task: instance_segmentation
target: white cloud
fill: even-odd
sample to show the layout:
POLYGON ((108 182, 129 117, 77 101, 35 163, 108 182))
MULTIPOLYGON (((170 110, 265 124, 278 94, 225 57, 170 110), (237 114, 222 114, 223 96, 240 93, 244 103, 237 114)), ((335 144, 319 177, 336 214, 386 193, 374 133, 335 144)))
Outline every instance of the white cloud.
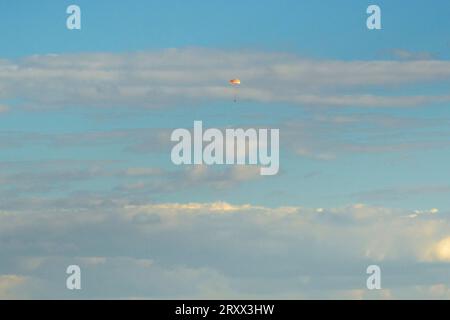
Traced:
POLYGON ((228 100, 234 95, 226 80, 237 76, 241 77, 240 99, 262 102, 282 102, 307 105, 344 106, 411 106, 450 101, 450 95, 444 92, 440 95, 416 95, 398 96, 389 94, 385 96, 368 94, 364 88, 379 87, 390 88, 394 86, 445 80, 450 79, 450 62, 435 60, 395 61, 341 61, 305 59, 292 54, 198 49, 171 49, 146 53, 118 54, 97 53, 33 56, 18 60, 3 60, 0 66, 0 98, 17 98, 32 106, 46 105, 59 107, 84 105, 93 106, 127 106, 152 107, 165 104, 222 100, 228 100))
POLYGON ((426 260, 430 261, 435 261, 450 262, 450 236, 447 237, 442 239, 438 241, 430 247, 430 250, 427 256, 426 255, 426 260))
MULTIPOLYGON (((213 202, 171 203, 131 203, 111 201, 98 201, 91 207, 70 206, 59 200, 57 206, 40 206, 38 202, 29 208, 0 213, 0 274, 19 273, 34 280, 23 284, 20 295, 30 294, 35 297, 53 297, 61 294, 60 277, 53 277, 70 264, 79 263, 87 275, 84 297, 149 297, 156 298, 203 297, 207 295, 231 298, 235 297, 372 298, 405 297, 406 287, 435 285, 438 275, 443 284, 450 285, 446 275, 448 256, 450 225, 444 214, 419 214, 415 219, 407 219, 409 211, 358 204, 338 208, 268 207, 250 204, 235 204, 221 201, 213 202), (386 291, 380 296, 365 295, 360 292, 365 289, 366 266, 374 263, 379 264, 387 275, 382 285, 386 291), (38 282, 46 284, 38 287, 31 285, 38 282), (434 269, 433 278, 428 274, 434 269), (15 242, 5 241, 13 237, 15 242)), ((430 292, 415 290, 416 297, 426 296, 430 292)), ((80 203, 90 202, 76 199, 80 203)))

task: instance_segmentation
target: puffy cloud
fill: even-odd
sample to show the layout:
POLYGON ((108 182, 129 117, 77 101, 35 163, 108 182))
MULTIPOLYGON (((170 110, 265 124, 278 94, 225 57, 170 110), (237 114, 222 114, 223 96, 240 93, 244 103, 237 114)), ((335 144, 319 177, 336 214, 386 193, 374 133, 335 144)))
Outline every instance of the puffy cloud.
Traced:
MULTIPOLYGON (((315 298, 384 298, 409 296, 405 288, 435 285, 438 280, 445 285, 450 285, 446 277, 448 240, 450 226, 443 213, 421 214, 414 219, 408 219, 409 211, 357 204, 339 208, 269 207, 250 204, 235 204, 221 201, 184 203, 127 203, 122 200, 96 201, 90 206, 73 206, 60 200, 58 206, 36 205, 26 209, 2 211, 0 215, 0 274, 18 273, 32 280, 21 293, 37 297, 64 296, 68 294, 62 286, 64 279, 56 275, 61 274, 69 264, 80 264, 86 276, 82 297, 149 298, 211 297, 224 298, 286 298, 290 297, 315 298), (379 263, 383 271, 383 287, 386 291, 375 296, 365 294, 366 266, 379 263), (399 272, 407 277, 398 277, 399 272)), ((415 297, 425 297, 429 292, 416 289, 415 297)), ((76 199, 81 203, 90 203, 82 199, 76 199)))
POLYGON ((450 236, 440 240, 436 243, 431 246, 430 251, 428 257, 427 255, 428 260, 433 260, 446 262, 450 262, 450 236))

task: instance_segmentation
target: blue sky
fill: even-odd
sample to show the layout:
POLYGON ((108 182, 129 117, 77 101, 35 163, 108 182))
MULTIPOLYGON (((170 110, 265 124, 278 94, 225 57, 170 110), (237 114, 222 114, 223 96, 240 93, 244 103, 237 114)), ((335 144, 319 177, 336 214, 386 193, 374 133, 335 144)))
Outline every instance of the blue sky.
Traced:
POLYGON ((370 31, 366 27, 368 1, 244 1, 233 3, 229 1, 51 1, 31 2, 22 0, 0 4, 0 182, 0 220, 4 224, 0 272, 0 297, 38 297, 71 296, 59 286, 58 269, 74 261, 85 267, 92 282, 103 271, 102 282, 81 293, 81 297, 239 297, 303 297, 386 298, 407 297, 410 288, 419 286, 413 272, 422 272, 419 291, 410 294, 414 297, 450 297, 449 280, 438 277, 448 272, 450 184, 449 162, 450 82, 449 1, 376 1, 382 11, 382 30, 370 31), (170 132, 176 128, 192 128, 194 120, 202 120, 205 127, 245 127, 280 128, 280 174, 261 178, 251 166, 177 167, 170 162, 170 132), (217 260, 204 240, 209 238, 230 261, 244 259, 246 250, 257 250, 244 261, 249 271, 270 257, 285 261, 291 276, 299 282, 299 288, 291 287, 289 275, 279 276, 275 263, 257 275, 268 282, 251 292, 237 283, 251 284, 254 279, 217 260), (378 296, 364 293, 364 267, 373 262, 386 265, 391 272, 392 287, 378 296), (82 8, 82 31, 66 30, 66 7, 74 2, 82 8), (136 270, 136 279, 108 287, 106 278, 119 270, 136 270), (234 77, 242 78, 238 103, 234 103, 227 81, 234 77), (164 291, 173 273, 186 281, 172 290, 164 291), (232 237, 247 243, 234 255, 227 244, 232 237), (410 268, 406 285, 394 275, 407 263, 410 268), (207 280, 196 293, 187 288, 200 277, 207 280), (323 279, 315 272, 327 261, 337 269, 321 271, 326 275, 323 279), (162 281, 155 287, 138 285, 146 277, 162 281), (296 273, 295 265, 307 259, 311 261, 296 273), (46 219, 50 216, 62 226, 64 233, 46 219), (342 266, 340 256, 348 257, 349 265, 342 266), (148 241, 162 244, 156 247, 142 245, 148 241), (116 231, 124 242, 110 238, 116 231), (384 238, 376 238, 380 230, 387 230, 384 238), (16 239, 17 245, 7 243, 8 236, 16 239), (61 212, 67 214, 67 221, 59 221, 61 212), (348 242, 361 244, 344 248, 348 242), (404 216, 415 221, 403 223, 404 216), (175 244, 185 238, 182 247, 175 244), (144 226, 134 225, 142 219, 144 226))
POLYGON ((20 1, 1 4, 1 32, 6 44, 2 51, 4 57, 17 57, 35 54, 94 51, 125 52, 162 48, 195 46, 219 48, 252 48, 276 51, 288 51, 310 56, 339 59, 372 59, 393 48, 407 48, 413 51, 430 51, 445 59, 449 57, 449 41, 444 35, 448 25, 448 17, 444 13, 448 11, 450 5, 445 1, 438 0, 430 4, 426 1, 413 1, 407 5, 400 1, 377 1, 383 9, 383 22, 384 30, 377 33, 368 33, 364 23, 366 17, 365 10, 371 1, 348 1, 344 6, 335 1, 324 2, 304 1, 296 3, 289 1, 270 2, 248 1, 232 4, 228 1, 192 1, 188 3, 181 1, 134 1, 130 4, 105 1, 77 1, 84 10, 82 32, 69 33, 63 27, 66 19, 65 10, 71 1, 43 1, 39 4, 20 1))

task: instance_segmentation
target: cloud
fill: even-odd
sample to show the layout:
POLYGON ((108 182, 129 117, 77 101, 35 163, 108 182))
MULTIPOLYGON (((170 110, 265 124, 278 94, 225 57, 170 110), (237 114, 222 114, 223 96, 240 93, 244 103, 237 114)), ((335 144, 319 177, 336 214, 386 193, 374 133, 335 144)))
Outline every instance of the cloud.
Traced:
POLYGON ((440 283, 449 287, 447 249, 450 226, 445 213, 430 209, 431 214, 421 214, 413 219, 407 218, 413 211, 356 204, 337 208, 305 208, 300 206, 274 207, 224 201, 181 203, 168 202, 134 203, 121 200, 98 200, 90 206, 71 206, 72 201, 88 204, 88 200, 70 198, 65 202, 59 199, 56 206, 35 202, 29 208, 1 211, 0 219, 0 275, 17 274, 30 280, 23 283, 14 278, 4 278, 4 293, 20 283, 19 295, 45 298, 69 296, 69 292, 63 288, 64 280, 59 276, 69 264, 80 264, 84 273, 83 291, 76 297, 93 298, 180 298, 186 297, 247 298, 378 298, 427 297, 431 292, 417 288, 427 288, 440 283), (383 287, 386 291, 378 296, 365 295, 366 267, 371 264, 379 264, 383 271, 383 287))
POLYGON ((413 51, 397 48, 395 49, 389 50, 390 55, 391 55, 395 58, 403 60, 430 60, 435 59, 435 54, 425 51, 413 51))
POLYGON ((108 172, 97 166, 92 166, 87 168, 60 168, 54 167, 49 170, 36 172, 36 167, 30 170, 0 174, 0 187, 1 195, 23 193, 45 193, 59 189, 70 190, 74 183, 92 180, 110 176, 113 174, 108 172))
POLYGON ((157 168, 139 167, 132 167, 125 170, 125 175, 130 176, 140 176, 138 177, 147 176, 156 176, 162 174, 163 171, 162 170, 157 168))
POLYGON ((117 191, 124 193, 132 192, 135 196, 138 191, 145 195, 152 193, 156 194, 177 192, 181 190, 196 188, 210 190, 223 190, 238 186, 246 182, 261 179, 260 170, 259 166, 247 165, 237 165, 233 166, 217 167, 202 165, 192 165, 181 169, 169 170, 163 170, 155 168, 132 168, 126 170, 126 175, 134 180, 127 182, 121 182, 116 188, 117 191))
MULTIPOLYGON (((420 196, 438 194, 446 194, 450 193, 450 186, 446 185, 428 185, 430 186, 409 187, 405 187, 389 188, 374 190, 352 194, 352 196, 362 201, 369 201, 392 200, 407 199, 416 198, 420 196)), ((413 214, 421 214, 424 212, 418 211, 413 214)), ((438 209, 432 209, 431 212, 436 212, 434 211, 438 209)))
POLYGON ((8 106, 0 104, 0 114, 3 113, 7 112, 10 108, 8 106))
POLYGON ((26 283, 28 278, 22 276, 11 274, 9 275, 0 275, 0 299, 4 300, 5 299, 16 299, 20 298, 20 296, 18 292, 22 286, 23 287, 26 283))
POLYGON ((240 99, 263 103, 282 102, 304 105, 345 106, 371 107, 412 106, 450 101, 448 93, 433 95, 420 94, 399 96, 389 92, 385 95, 370 95, 364 88, 371 87, 389 89, 393 86, 398 86, 450 80, 450 62, 437 60, 391 61, 350 61, 306 59, 292 54, 243 51, 231 51, 196 48, 188 48, 124 54, 93 53, 32 56, 16 60, 2 60, 0 67, 0 99, 20 99, 23 105, 34 107, 94 106, 101 107, 156 107, 169 104, 184 104, 228 100, 234 95, 226 80, 238 76, 243 80, 239 93, 240 99))
POLYGON ((164 168, 155 165, 145 166, 131 166, 127 162, 104 160, 79 160, 55 159, 44 161, 10 161, 0 162, 0 195, 1 209, 19 208, 23 205, 34 207, 48 204, 47 200, 57 196, 69 196, 73 199, 71 206, 75 208, 90 207, 97 202, 107 198, 122 199, 126 201, 134 200, 147 201, 165 196, 176 196, 184 193, 186 189, 201 195, 205 192, 221 195, 225 192, 229 192, 238 188, 245 188, 247 184, 252 183, 261 179, 258 166, 248 165, 212 166, 196 165, 181 167, 171 166, 164 168), (21 201, 25 199, 33 199, 33 201, 21 201), (78 203, 78 196, 82 197, 78 203))
POLYGON ((335 114, 321 110, 301 118, 289 121, 279 125, 282 137, 281 142, 283 147, 299 156, 324 161, 333 160, 346 155, 363 154, 398 153, 417 152, 422 154, 428 150, 441 150, 450 147, 449 141, 442 138, 448 135, 448 125, 446 120, 435 118, 424 119, 411 117, 391 116, 384 114, 354 113, 350 115, 335 114))
POLYGON ((427 257, 429 260, 433 260, 446 262, 450 262, 450 236, 445 238, 438 241, 438 242, 431 246, 429 256, 427 257))

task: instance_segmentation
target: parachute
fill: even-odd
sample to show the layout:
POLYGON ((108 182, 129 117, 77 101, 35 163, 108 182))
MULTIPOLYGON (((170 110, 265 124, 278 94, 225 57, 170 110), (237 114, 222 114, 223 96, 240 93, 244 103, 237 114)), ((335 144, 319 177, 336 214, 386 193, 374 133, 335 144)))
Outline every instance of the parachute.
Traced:
POLYGON ((229 83, 233 86, 234 90, 234 102, 238 102, 237 101, 238 88, 241 83, 240 79, 236 79, 238 78, 229 80, 229 83))

